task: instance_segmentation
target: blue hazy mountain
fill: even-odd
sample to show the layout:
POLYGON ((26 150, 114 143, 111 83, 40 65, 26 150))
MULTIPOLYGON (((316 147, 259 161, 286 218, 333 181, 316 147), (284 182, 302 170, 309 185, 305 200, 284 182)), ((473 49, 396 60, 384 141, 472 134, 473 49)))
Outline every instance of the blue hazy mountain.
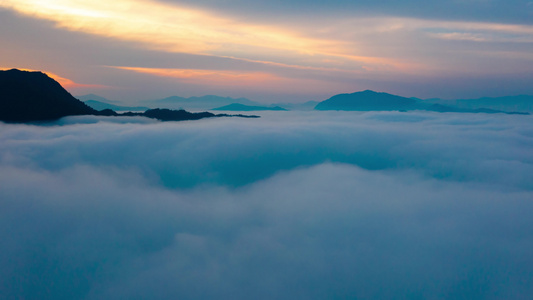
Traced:
POLYGON ((342 94, 336 95, 326 100, 321 102, 315 106, 315 110, 335 110, 358 111, 375 111, 412 110, 421 108, 419 102, 414 99, 398 96, 386 93, 377 92, 369 90, 347 94, 342 94))
POLYGON ((473 99, 465 99, 447 100, 436 98, 422 100, 424 103, 439 104, 447 106, 453 106, 466 109, 478 109, 483 108, 502 111, 525 112, 533 113, 533 96, 529 95, 520 95, 516 96, 492 97, 485 97, 473 99))
POLYGON ((317 101, 306 101, 308 102, 300 103, 278 103, 272 104, 272 105, 287 109, 288 110, 305 110, 310 111, 308 110, 313 110, 319 102, 317 101))
POLYGON ((16 69, 0 71, 0 120, 10 122, 25 122, 54 120, 65 116, 98 114, 98 112, 81 101, 75 98, 62 87, 58 82, 41 72, 35 72, 23 71, 16 69))
POLYGON ((515 111, 509 112, 487 108, 464 108, 455 106, 451 106, 439 104, 437 103, 438 104, 434 104, 426 106, 422 109, 429 111, 442 112, 448 112, 471 113, 496 113, 517 114, 530 114, 527 112, 517 112, 515 111))
POLYGON ((145 111, 149 109, 148 107, 140 106, 124 106, 116 105, 100 101, 94 100, 87 100, 83 102, 94 109, 99 110, 110 109, 116 111, 145 111))
POLYGON ((349 94, 342 94, 336 95, 318 104, 315 108, 317 110, 334 110, 357 111, 397 111, 422 110, 440 112, 475 113, 496 113, 519 114, 528 114, 527 109, 532 97, 527 96, 492 98, 483 98, 471 100, 443 100, 436 98, 424 100, 416 98, 408 98, 390 94, 377 92, 368 90, 349 94), (505 102, 511 98, 514 102, 505 102), (504 110, 498 108, 506 108, 504 110))
POLYGON ((111 100, 95 94, 86 94, 88 95, 84 95, 74 96, 78 99, 85 102, 85 101, 92 100, 108 103, 118 104, 119 102, 120 101, 112 100, 111 100))
POLYGON ((287 109, 277 106, 268 107, 266 106, 253 106, 236 103, 233 103, 228 105, 216 108, 211 109, 213 110, 224 111, 287 111, 287 109))
POLYGON ((261 106, 261 104, 250 100, 245 98, 238 98, 224 97, 213 95, 205 95, 207 96, 196 97, 192 97, 186 98, 177 96, 173 96, 162 99, 156 100, 143 101, 141 105, 145 105, 149 107, 157 107, 175 109, 207 110, 211 109, 215 107, 219 107, 235 103, 247 105, 252 106, 261 106))
POLYGON ((517 96, 493 97, 486 97, 475 99, 463 99, 455 100, 455 105, 459 107, 466 108, 487 108, 491 109, 508 111, 527 112, 533 112, 533 96, 529 95, 521 95, 517 96))

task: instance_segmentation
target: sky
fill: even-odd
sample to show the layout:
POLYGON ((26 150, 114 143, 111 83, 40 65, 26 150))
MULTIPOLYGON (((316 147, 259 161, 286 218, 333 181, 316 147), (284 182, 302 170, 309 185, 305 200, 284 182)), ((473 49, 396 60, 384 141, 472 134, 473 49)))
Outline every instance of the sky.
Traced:
POLYGON ((68 117, 46 125, 0 124, 0 291, 4 299, 401 299, 530 299, 533 292, 533 181, 533 124, 529 115, 435 113, 431 112, 321 112, 265 112, 260 119, 216 118, 185 122, 162 122, 140 117, 68 117))
POLYGON ((320 101, 336 94, 371 89, 409 97, 432 98, 468 98, 525 94, 533 94, 533 0, 380 1, 317 0, 301 1, 255 1, 233 0, 222 1, 132 0, 1 0, 0 5, 0 69, 15 68, 44 71, 56 78, 74 95, 93 93, 127 103, 176 95, 185 97, 212 94, 223 96, 242 97, 267 103, 286 102, 320 101))

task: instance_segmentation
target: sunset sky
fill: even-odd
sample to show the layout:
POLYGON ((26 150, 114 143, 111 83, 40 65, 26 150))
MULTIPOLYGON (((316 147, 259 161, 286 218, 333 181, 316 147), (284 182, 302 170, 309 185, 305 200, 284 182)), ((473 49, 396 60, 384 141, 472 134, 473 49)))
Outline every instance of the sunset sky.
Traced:
POLYGON ((15 68, 44 71, 59 81, 74 95, 93 93, 125 102, 166 97, 173 95, 186 96, 216 95, 247 98, 264 102, 298 102, 324 99, 334 94, 370 89, 412 97, 466 98, 526 94, 533 93, 533 1, 521 0, 375 1, 321 0, 295 1, 193 0, 0 0, 0 69, 15 68))

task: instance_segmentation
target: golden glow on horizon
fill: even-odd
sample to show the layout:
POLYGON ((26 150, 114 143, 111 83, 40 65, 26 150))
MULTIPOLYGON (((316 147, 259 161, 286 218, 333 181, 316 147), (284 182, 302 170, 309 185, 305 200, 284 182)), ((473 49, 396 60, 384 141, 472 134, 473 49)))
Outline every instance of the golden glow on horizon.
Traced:
POLYGON ((221 85, 236 84, 234 85, 248 84, 263 83, 273 81, 281 80, 282 78, 269 73, 257 72, 230 71, 222 70, 209 70, 187 69, 148 68, 117 66, 113 66, 112 68, 137 72, 163 77, 168 77, 177 78, 184 82, 196 83, 198 84, 221 85))
POLYGON ((242 90, 267 91, 285 92, 293 94, 305 94, 308 92, 321 93, 327 90, 332 90, 332 92, 341 88, 341 85, 336 83, 328 83, 320 80, 300 78, 290 78, 280 77, 273 74, 260 72, 246 71, 209 70, 187 69, 149 68, 114 66, 107 66, 111 68, 168 78, 175 78, 182 82, 198 85, 209 86, 218 86, 223 88, 237 86, 242 90))
MULTIPOLYGON (((23 68, 17 68, 18 70, 32 72, 40 72, 44 73, 59 83, 62 87, 66 89, 73 88, 87 87, 96 88, 107 88, 107 86, 90 84, 83 84, 77 83, 72 80, 58 75, 54 73, 48 71, 38 70, 23 68)), ((0 70, 9 70, 14 68, 10 68, 0 67, 0 70)))

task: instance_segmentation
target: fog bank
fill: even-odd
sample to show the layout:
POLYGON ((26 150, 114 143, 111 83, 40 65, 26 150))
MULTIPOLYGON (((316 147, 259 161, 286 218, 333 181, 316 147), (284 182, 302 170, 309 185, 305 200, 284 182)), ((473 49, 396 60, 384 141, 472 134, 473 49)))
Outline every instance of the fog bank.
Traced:
POLYGON ((222 119, 161 123, 137 119, 83 117, 64 119, 54 126, 0 125, 0 290, 6 299, 251 299, 527 299, 533 292, 533 232, 532 173, 533 127, 530 116, 421 113, 290 112, 286 113, 264 113, 262 119, 222 119))

